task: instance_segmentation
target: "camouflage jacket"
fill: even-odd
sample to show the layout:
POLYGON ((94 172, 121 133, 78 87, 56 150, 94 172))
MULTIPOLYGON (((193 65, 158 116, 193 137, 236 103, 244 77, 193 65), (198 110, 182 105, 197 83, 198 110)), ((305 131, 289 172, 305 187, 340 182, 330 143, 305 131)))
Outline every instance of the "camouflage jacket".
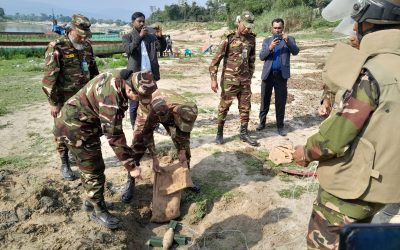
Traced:
POLYGON ((251 83, 251 79, 255 69, 255 34, 251 33, 244 36, 232 31, 225 34, 224 35, 221 42, 218 47, 209 67, 210 76, 212 80, 217 80, 217 76, 219 64, 223 59, 223 67, 221 79, 221 83, 238 85, 242 82, 249 84, 251 83))
POLYGON ((42 88, 48 98, 50 105, 62 105, 69 97, 73 95, 87 83, 91 79, 100 73, 99 72, 95 60, 91 44, 89 42, 85 43, 83 50, 76 50, 73 46, 67 35, 66 35, 52 42, 50 42, 45 53, 45 59, 44 76, 42 82, 42 88))
POLYGON ((356 84, 355 83, 352 90, 345 93, 337 111, 332 111, 332 114, 321 125, 318 132, 308 139, 305 149, 306 157, 310 160, 325 160, 343 155, 350 144, 362 130, 365 124, 368 120, 372 112, 377 108, 379 100, 379 88, 375 80, 371 77, 369 75, 368 71, 364 71, 360 76, 356 84))
POLYGON ((69 143, 78 147, 82 145, 82 141, 89 141, 93 137, 99 137, 104 134, 119 160, 121 161, 128 170, 133 166, 132 149, 127 146, 126 139, 122 127, 122 123, 124 114, 128 107, 128 99, 125 92, 125 82, 119 76, 119 70, 102 73, 93 79, 76 94, 67 101, 62 110, 61 118, 67 127, 66 132, 69 143))
POLYGON ((190 101, 173 91, 165 90, 160 90, 162 96, 165 97, 169 110, 168 117, 164 121, 160 121, 160 120, 152 109, 150 109, 149 114, 144 127, 143 132, 143 140, 146 147, 149 151, 151 156, 155 156, 156 154, 153 132, 156 128, 159 123, 163 125, 166 129, 172 140, 177 150, 186 150, 186 155, 190 157, 190 133, 184 132, 179 129, 176 124, 174 119, 173 112, 174 108, 190 101))

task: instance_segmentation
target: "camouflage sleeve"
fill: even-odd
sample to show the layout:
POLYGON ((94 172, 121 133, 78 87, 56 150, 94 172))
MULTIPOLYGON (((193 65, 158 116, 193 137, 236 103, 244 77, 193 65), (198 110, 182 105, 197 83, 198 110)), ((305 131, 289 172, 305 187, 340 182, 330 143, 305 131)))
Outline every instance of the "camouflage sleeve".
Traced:
POLYGON ((154 131, 156 128, 159 121, 154 111, 152 110, 151 109, 147 118, 142 132, 143 136, 144 146, 148 149, 151 156, 152 157, 156 156, 156 151, 154 139, 154 131))
POLYGON ((249 54, 249 62, 250 76, 252 77, 254 73, 255 69, 255 61, 256 57, 255 52, 256 48, 255 47, 256 44, 254 42, 254 45, 251 50, 249 54))
POLYGON ((171 137, 176 148, 178 152, 181 150, 185 150, 187 159, 190 160, 190 133, 181 131, 178 129, 177 129, 173 131, 170 131, 171 137))
POLYGON ((48 47, 45 53, 44 76, 42 80, 42 88, 47 97, 50 104, 54 106, 63 104, 63 98, 62 94, 59 90, 57 84, 57 79, 59 75, 60 69, 60 58, 61 56, 59 51, 55 47, 55 45, 52 41, 48 47))
POLYGON ((122 127, 122 123, 124 116, 124 110, 121 109, 118 104, 121 98, 123 98, 121 93, 119 94, 112 90, 105 94, 99 94, 99 116, 102 130, 117 157, 128 171, 134 168, 134 162, 132 149, 127 145, 126 138, 123 131, 122 127))
POLYGON ((218 47, 214 56, 209 67, 210 77, 211 75, 211 80, 217 80, 217 78, 218 68, 221 61, 225 56, 226 51, 226 47, 228 44, 228 39, 224 39, 226 40, 222 40, 218 47))
POLYGON ((93 49, 92 47, 91 52, 93 56, 93 59, 89 64, 90 79, 92 79, 96 76, 99 75, 99 72, 96 61, 94 57, 93 49))
POLYGON ((305 149, 305 153, 308 160, 326 160, 343 154, 347 146, 352 143, 352 142, 362 130, 365 124, 368 120, 371 114, 377 107, 379 99, 379 89, 377 83, 372 79, 367 76, 367 74, 363 74, 354 86, 352 90, 345 93, 341 102, 340 109, 337 113, 333 114, 322 123, 319 129, 319 132, 310 137, 307 141, 305 149))

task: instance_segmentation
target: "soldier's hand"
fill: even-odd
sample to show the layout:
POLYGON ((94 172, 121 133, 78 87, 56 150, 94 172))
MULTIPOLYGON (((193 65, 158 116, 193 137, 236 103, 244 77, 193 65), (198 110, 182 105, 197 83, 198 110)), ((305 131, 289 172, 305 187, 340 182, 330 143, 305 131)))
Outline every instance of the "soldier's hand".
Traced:
POLYGON ((216 94, 218 90, 218 85, 216 80, 212 80, 211 83, 211 88, 216 94))
POLYGON ((299 145, 295 147, 295 151, 292 156, 293 156, 294 161, 299 165, 304 167, 308 165, 309 161, 306 159, 305 154, 304 147, 299 145))
POLYGON ((180 150, 178 156, 179 162, 183 164, 186 163, 187 166, 186 150, 180 150))
POLYGON ((55 106, 51 105, 51 116, 55 118, 57 117, 60 112, 61 108, 61 106, 57 105, 55 106))
POLYGON ((282 34, 282 38, 287 44, 288 40, 288 35, 285 33, 282 34))
POLYGON ((137 166, 131 170, 130 173, 131 176, 136 179, 142 179, 141 174, 141 168, 138 166, 137 166))
POLYGON ((318 110, 319 115, 324 118, 328 117, 330 115, 331 111, 331 103, 329 99, 324 98, 321 105, 318 110))
POLYGON ((152 165, 153 171, 158 173, 160 172, 160 168, 159 161, 157 157, 153 157, 153 163, 152 165))

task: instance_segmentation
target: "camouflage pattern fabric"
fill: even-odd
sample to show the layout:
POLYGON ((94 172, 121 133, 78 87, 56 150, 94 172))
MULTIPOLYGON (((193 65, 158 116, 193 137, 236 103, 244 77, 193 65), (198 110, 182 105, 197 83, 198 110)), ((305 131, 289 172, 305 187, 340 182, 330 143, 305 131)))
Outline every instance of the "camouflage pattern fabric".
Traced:
POLYGON ((180 106, 196 106, 194 104, 182 96, 173 91, 167 90, 160 90, 160 95, 166 100, 166 104, 168 108, 168 114, 162 122, 151 107, 146 118, 147 118, 140 134, 135 134, 136 136, 134 142, 135 147, 133 148, 135 153, 135 160, 139 161, 144 154, 145 150, 148 149, 151 156, 155 156, 156 154, 154 139, 153 133, 159 123, 163 125, 166 129, 168 134, 170 135, 175 147, 178 151, 185 150, 188 162, 190 162, 191 155, 190 148, 190 132, 184 132, 179 129, 179 124, 176 123, 180 121, 180 119, 176 119, 173 117, 180 114, 175 112, 180 106))
POLYGON ((305 147, 306 156, 308 161, 317 160, 324 160, 343 155, 345 149, 356 137, 362 130, 370 115, 378 106, 379 91, 377 83, 373 78, 368 76, 369 72, 364 72, 359 78, 352 90, 345 93, 336 113, 333 112, 321 125, 318 132, 309 138, 305 147))
POLYGON ((238 105, 240 116, 240 120, 241 124, 246 124, 249 122, 249 118, 251 109, 251 89, 250 85, 229 85, 227 86, 223 85, 221 91, 221 97, 218 109, 218 125, 223 126, 226 120, 227 115, 230 107, 236 97, 238 100, 238 105))
POLYGON ((78 91, 91 79, 100 73, 99 72, 94 57, 90 42, 86 42, 83 50, 76 50, 69 39, 67 35, 54 41, 50 42, 45 53, 45 59, 44 76, 42 82, 42 88, 48 98, 50 105, 61 105, 78 91), (87 70, 82 67, 82 63, 84 60, 88 66, 87 70))
POLYGON ((384 204, 372 203, 360 200, 344 200, 332 195, 320 188, 318 195, 313 205, 313 209, 310 220, 307 237, 307 245, 308 249, 338 249, 339 245, 339 235, 340 231, 345 224, 356 223, 370 223, 375 214, 384 207, 384 204))
POLYGON ((57 140, 66 143, 68 148, 77 156, 77 164, 82 173, 82 179, 87 193, 89 197, 95 200, 101 198, 104 186, 104 163, 102 159, 100 137, 104 134, 117 157, 128 171, 134 168, 133 152, 131 148, 126 145, 126 139, 122 129, 122 121, 128 106, 128 99, 125 93, 125 81, 119 77, 119 71, 103 73, 93 79, 75 95, 68 100, 55 120, 54 134, 57 140))
MULTIPOLYGON (((345 93, 339 106, 321 125, 318 132, 309 138, 305 147, 306 158, 310 161, 315 160, 324 160, 343 155, 344 151, 363 129, 371 114, 378 107, 379 93, 378 85, 367 71, 361 73, 359 78, 351 91, 345 93)), ((314 204, 309 226, 307 238, 308 249, 337 249, 339 242, 339 233, 341 228, 344 224, 355 223, 366 223, 370 222, 372 218, 383 206, 383 204, 371 203, 360 200, 344 200, 330 194, 321 189, 314 204)), ((326 95, 332 95, 327 90, 326 95)))
MULTIPOLYGON (((54 106, 58 105, 63 106, 65 101, 67 100, 75 94, 92 78, 99 74, 90 43, 86 43, 84 49, 81 51, 75 50, 67 35, 49 43, 48 47, 45 54, 45 59, 44 76, 42 82, 42 88, 46 95, 50 104, 54 106), (81 64, 85 60, 88 65, 88 69, 84 71, 81 64)), ((56 148, 61 156, 66 150, 66 145, 56 140, 56 148)))
POLYGON ((218 115, 218 124, 223 126, 228 111, 233 99, 238 98, 239 102, 239 109, 241 117, 241 123, 243 124, 249 122, 249 114, 251 107, 250 103, 251 95, 251 90, 250 88, 251 80, 255 67, 255 34, 251 33, 244 36, 237 33, 237 32, 232 31, 225 34, 217 49, 214 57, 211 62, 209 70, 212 81, 217 79, 218 68, 221 61, 224 61, 220 85, 221 85, 221 98, 218 115))

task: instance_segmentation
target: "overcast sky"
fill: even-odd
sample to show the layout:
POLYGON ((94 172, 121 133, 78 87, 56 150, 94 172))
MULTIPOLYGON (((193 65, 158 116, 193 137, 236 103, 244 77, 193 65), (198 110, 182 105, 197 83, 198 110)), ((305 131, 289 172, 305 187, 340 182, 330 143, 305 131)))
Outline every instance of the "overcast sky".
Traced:
MULTIPOLYGON (((120 19, 124 21, 130 21, 130 18, 133 12, 138 11, 142 12, 147 16, 151 15, 150 6, 156 6, 162 9, 165 5, 178 4, 180 0, 0 0, 0 7, 4 9, 6 14, 14 14, 18 12, 22 14, 32 14, 30 13, 38 14, 42 13, 51 14, 53 8, 55 14, 62 14, 66 16, 70 16, 76 13, 80 13, 87 16, 97 18, 103 18, 120 19)), ((196 3, 201 6, 205 6, 206 0, 195 0, 196 3)), ((187 0, 190 5, 194 0, 187 0)))

